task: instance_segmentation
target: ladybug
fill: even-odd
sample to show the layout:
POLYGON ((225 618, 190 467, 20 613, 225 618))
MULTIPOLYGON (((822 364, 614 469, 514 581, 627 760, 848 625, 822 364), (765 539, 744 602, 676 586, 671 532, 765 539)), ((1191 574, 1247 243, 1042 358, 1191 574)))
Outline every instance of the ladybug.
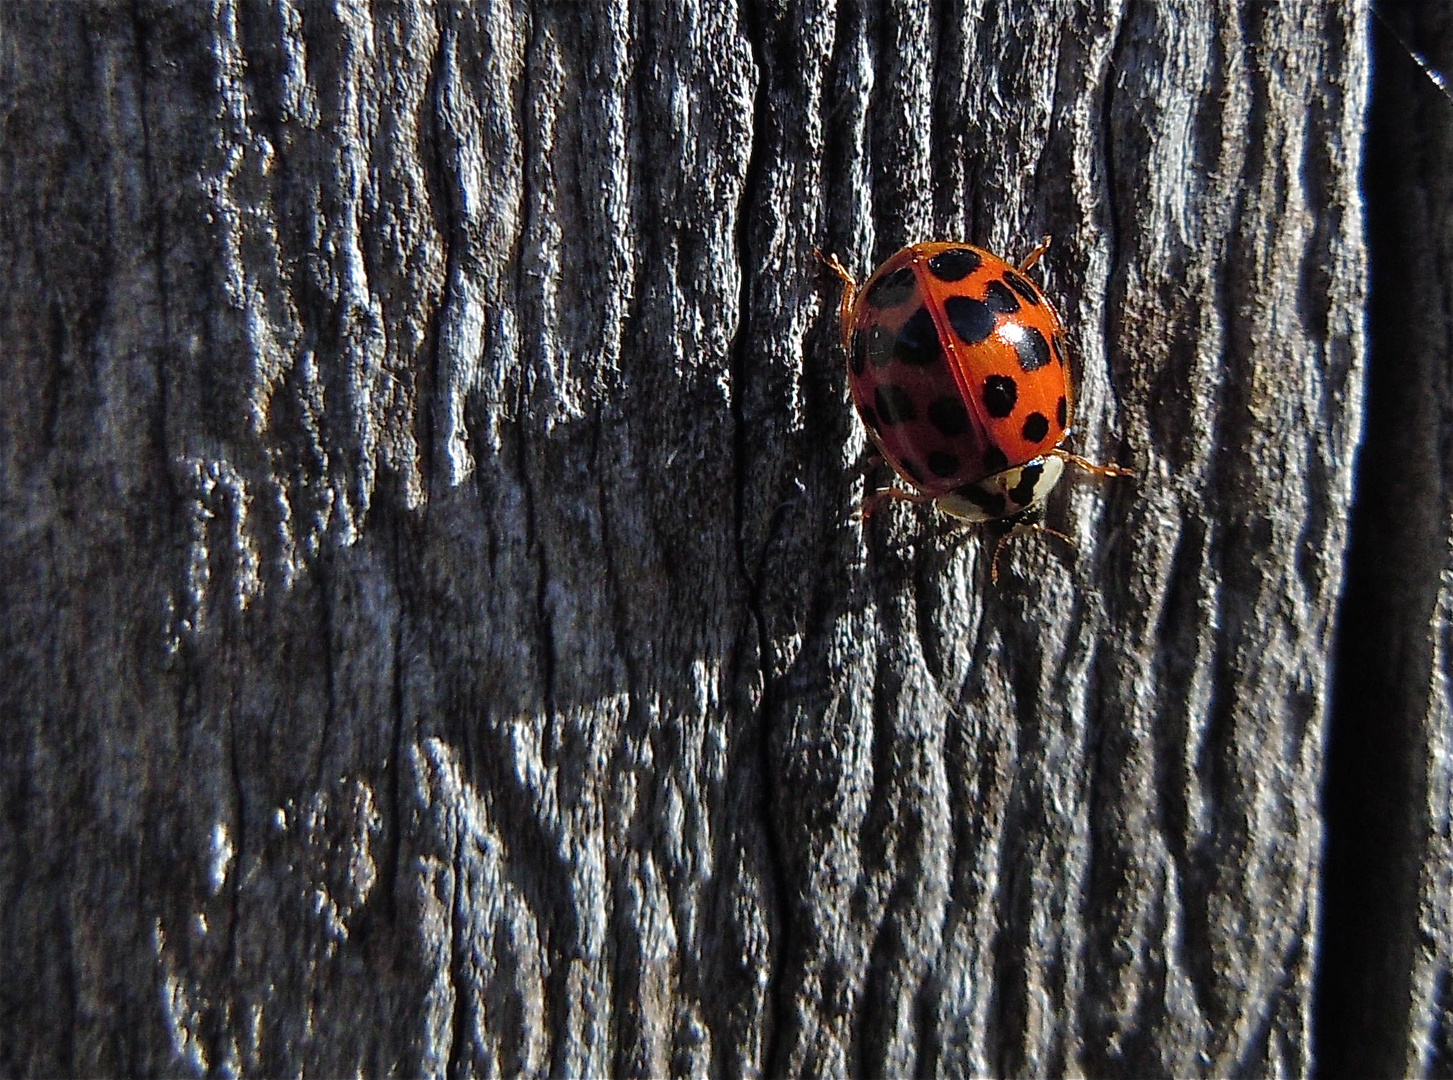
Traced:
POLYGON ((1062 448, 1072 429, 1073 396, 1063 324, 1046 295, 1026 276, 1050 245, 1047 235, 1017 267, 978 246, 941 242, 909 245, 883 263, 861 288, 835 256, 818 254, 844 283, 839 314, 851 389, 857 412, 884 458, 912 489, 884 488, 864 500, 865 517, 883 498, 933 504, 948 515, 967 522, 1007 521, 1014 526, 996 545, 990 573, 997 583, 999 551, 1010 536, 1031 527, 1070 539, 1037 523, 1043 502, 1069 463, 1104 476, 1129 476, 1129 471, 1116 465, 1097 465, 1062 448))

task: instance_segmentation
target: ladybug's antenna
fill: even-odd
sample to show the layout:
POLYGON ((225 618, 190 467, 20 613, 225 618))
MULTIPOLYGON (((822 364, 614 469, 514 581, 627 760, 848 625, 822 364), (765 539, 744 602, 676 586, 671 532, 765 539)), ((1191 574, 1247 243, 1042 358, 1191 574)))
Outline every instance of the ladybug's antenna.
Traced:
POLYGON ((1390 20, 1385 16, 1377 5, 1373 4, 1370 8, 1373 14, 1389 34, 1393 37, 1439 91, 1453 103, 1453 91, 1444 75, 1429 62, 1424 55, 1412 47, 1393 26, 1390 20))

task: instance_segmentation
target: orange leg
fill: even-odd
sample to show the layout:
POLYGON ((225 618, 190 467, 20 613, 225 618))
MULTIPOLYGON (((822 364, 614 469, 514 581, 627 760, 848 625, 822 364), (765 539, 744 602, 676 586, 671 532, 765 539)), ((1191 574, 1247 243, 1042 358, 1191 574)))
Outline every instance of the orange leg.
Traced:
POLYGON ((991 580, 994 585, 998 586, 999 576, 999 561, 1001 553, 1008 541, 1016 536, 1033 532, 1041 532, 1057 537, 1066 543, 1072 548, 1078 550, 1078 546, 1071 537, 1059 531, 1040 524, 1021 524, 1013 527, 997 541, 991 561, 991 580))
POLYGON ((834 254, 825 254, 819 249, 814 249, 814 255, 836 274, 843 284, 843 290, 840 300, 840 321, 841 335, 845 349, 850 348, 851 323, 853 303, 857 289, 857 283, 853 276, 845 269, 834 254))
POLYGON ((1132 471, 1116 464, 1097 464, 1071 452, 1057 448, 1050 451, 1051 454, 1090 473, 1101 476, 1114 477, 1130 477, 1134 475, 1132 471))
POLYGON ((1027 255, 1018 268, 1021 273, 1026 273, 1035 265, 1048 249, 1052 239, 1050 235, 1044 235, 1037 246, 1027 255))
POLYGON ((906 491, 898 488, 882 488, 868 495, 864 498, 860 508, 861 515, 864 521, 869 520, 881 504, 887 501, 901 501, 916 505, 931 503, 935 500, 931 495, 906 491))

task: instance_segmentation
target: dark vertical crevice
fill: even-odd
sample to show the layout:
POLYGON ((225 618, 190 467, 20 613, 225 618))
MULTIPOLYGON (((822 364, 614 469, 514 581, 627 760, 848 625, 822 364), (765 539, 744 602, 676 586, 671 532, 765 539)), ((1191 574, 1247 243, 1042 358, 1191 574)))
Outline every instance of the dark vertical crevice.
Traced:
MULTIPOLYGON (((604 867, 607 894, 615 903, 607 915, 614 949, 609 1037, 612 1076, 635 1075, 648 1070, 647 1041, 640 1014, 641 988, 640 958, 644 950, 638 927, 618 912, 629 909, 630 871, 621 867, 628 855, 607 843, 604 867), (629 961, 628 949, 637 958, 634 967, 629 961)), ((602 559, 602 588, 610 608, 614 648, 625 670, 627 684, 625 730, 634 733, 648 731, 651 721, 642 704, 649 692, 633 655, 632 620, 628 601, 630 573, 617 567, 608 493, 608 466, 602 461, 601 444, 605 422, 599 407, 591 418, 588 438, 590 474, 598 479, 595 490, 602 559)), ((607 773, 611 783, 630 767, 624 737, 613 748, 607 773)), ((649 835, 651 824, 638 808, 629 825, 630 832, 649 835)), ((638 31, 644 18, 634 11, 632 40, 641 41, 638 31)))
MULTIPOLYGON (((170 421, 170 386, 167 361, 173 328, 167 270, 168 235, 166 203, 160 195, 165 186, 153 145, 152 120, 149 79, 153 61, 148 21, 137 5, 133 3, 131 11, 132 30, 138 68, 136 76, 137 102, 136 125, 141 137, 137 149, 144 185, 156 203, 150 226, 152 248, 147 254, 155 276, 155 297, 160 325, 157 331, 161 343, 152 356, 156 403, 152 431, 159 481, 167 495, 167 506, 177 508, 181 498, 171 466, 168 432, 170 421)), ((178 535, 177 529, 173 528, 157 535, 178 535)), ((59 395, 55 395, 57 417, 59 412, 59 395)))
POLYGON ((328 751, 338 709, 337 671, 340 660, 336 637, 339 631, 339 620, 336 616, 337 588, 335 565, 338 555, 333 542, 326 542, 315 561, 315 572, 317 584, 319 646, 324 692, 324 707, 317 739, 317 758, 314 773, 314 792, 324 793, 328 786, 328 751))
MULTIPOLYGON (((421 141, 428 155, 421 164, 441 247, 442 269, 440 289, 426 320, 427 377, 431 391, 426 402, 422 393, 419 398, 420 458, 425 464, 422 470, 426 496, 433 496, 435 474, 445 468, 445 463, 437 458, 441 413, 445 408, 444 341, 451 305, 458 302, 461 253, 464 249, 463 216, 458 193, 458 180, 445 148, 455 140, 447 121, 446 81, 452 76, 450 54, 454 46, 453 33, 447 13, 439 15, 438 38, 430 61, 426 99, 429 104, 425 123, 421 124, 421 141)), ((523 119, 523 102, 518 107, 523 119)), ((488 349, 487 337, 482 352, 488 349)))
POLYGON ((761 797, 760 818, 770 880, 766 883, 777 915, 777 940, 765 994, 764 1034, 759 1068, 769 1077, 783 1071, 777 1062, 783 1044, 782 1031, 790 1006, 782 1001, 783 971, 791 950, 791 898, 774 797, 778 783, 771 740, 771 723, 775 705, 770 667, 771 639, 762 600, 762 565, 754 566, 747 549, 750 460, 748 421, 745 398, 753 342, 752 331, 753 292, 756 285, 754 227, 766 188, 767 157, 774 142, 768 136, 777 128, 771 109, 771 78, 764 17, 755 0, 741 0, 741 20, 751 51, 756 77, 751 128, 752 137, 737 215, 735 241, 740 273, 737 331, 730 345, 731 406, 733 430, 733 511, 737 569, 746 590, 747 634, 753 638, 752 646, 743 641, 736 649, 731 682, 737 702, 749 701, 753 681, 761 687, 756 709, 757 781, 761 797), (755 675, 748 669, 755 663, 755 675))
POLYGON ((1439 440, 1446 423, 1447 300, 1439 286, 1435 244, 1448 194, 1446 178, 1453 110, 1398 39, 1426 42, 1446 15, 1442 6, 1385 4, 1370 22, 1372 79, 1363 173, 1370 283, 1365 428, 1359 456, 1346 577, 1339 618, 1323 809, 1326 824, 1320 936, 1314 999, 1315 1076, 1398 1077, 1418 1067, 1419 1049, 1407 1041, 1415 1030, 1414 973, 1419 961, 1419 891, 1427 837, 1428 730, 1433 664, 1433 622, 1445 557, 1447 500, 1439 440))
MULTIPOLYGON (((542 710, 550 724, 556 714, 556 635, 553 623, 553 609, 549 599, 551 579, 550 552, 539 526, 536 502, 537 493, 531 463, 540 453, 532 444, 533 433, 525 420, 532 415, 534 371, 525 369, 525 357, 521 355, 516 416, 520 418, 514 433, 515 468, 522 498, 526 549, 534 555, 537 569, 535 602, 542 690, 542 710)), ((523 311, 533 307, 538 318, 538 303, 527 305, 524 297, 539 290, 531 281, 530 235, 534 226, 531 181, 537 151, 531 136, 536 94, 534 63, 538 25, 533 21, 526 35, 528 42, 520 75, 522 120, 521 126, 522 196, 523 209, 518 248, 514 255, 516 301, 523 311)), ((552 1072, 561 1063, 552 1060, 552 1072)), ((519 341, 531 340, 522 332, 519 341)), ((529 321, 522 316, 522 329, 529 321)))
POLYGON ((382 896, 384 912, 391 931, 398 929, 400 916, 399 895, 403 885, 400 876, 400 865, 406 816, 403 805, 402 776, 407 703, 407 663, 405 655, 405 624, 413 618, 408 599, 409 593, 402 580, 404 557, 401 522, 394 516, 391 532, 393 566, 398 594, 397 617, 391 630, 391 663, 390 708, 392 721, 391 746, 384 779, 389 811, 385 824, 383 865, 386 869, 382 876, 387 886, 382 896))
POLYGON ((474 1075, 470 1056, 471 1040, 467 1032, 470 1025, 469 1006, 468 951, 469 917, 463 880, 467 874, 463 851, 466 827, 463 808, 456 808, 453 815, 456 832, 452 860, 453 879, 450 906, 449 975, 453 998, 449 1049, 445 1072, 448 1080, 474 1075))
MULTIPOLYGON (((1132 12, 1123 12, 1115 29, 1115 36, 1103 71, 1098 103, 1100 148, 1099 157, 1104 166, 1103 185, 1105 233, 1108 239, 1107 295, 1118 298, 1118 294, 1123 295, 1124 268, 1117 261, 1119 253, 1126 245, 1122 230, 1120 210, 1117 201, 1121 180, 1117 173, 1116 94, 1121 58, 1127 55, 1132 32, 1132 12)), ((1118 303, 1106 303, 1104 307, 1101 329, 1102 340, 1108 343, 1119 340, 1118 327, 1112 324, 1122 305, 1118 303)))

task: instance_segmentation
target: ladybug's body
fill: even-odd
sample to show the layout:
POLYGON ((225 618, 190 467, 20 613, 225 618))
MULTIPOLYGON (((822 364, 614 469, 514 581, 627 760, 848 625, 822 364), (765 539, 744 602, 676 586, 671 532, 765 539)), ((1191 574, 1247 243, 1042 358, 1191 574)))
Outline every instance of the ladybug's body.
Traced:
POLYGON ((972 522, 1014 517, 1039 506, 1061 476, 1066 460, 1107 475, 1125 475, 1117 466, 1096 466, 1060 448, 1070 432, 1073 399, 1062 323, 1049 301, 1025 275, 1047 247, 1048 238, 1017 268, 985 250, 965 244, 929 243, 907 246, 880 266, 860 290, 834 257, 826 260, 845 283, 840 313, 852 394, 860 415, 886 460, 919 494, 890 489, 879 495, 933 502, 946 513, 972 522))

